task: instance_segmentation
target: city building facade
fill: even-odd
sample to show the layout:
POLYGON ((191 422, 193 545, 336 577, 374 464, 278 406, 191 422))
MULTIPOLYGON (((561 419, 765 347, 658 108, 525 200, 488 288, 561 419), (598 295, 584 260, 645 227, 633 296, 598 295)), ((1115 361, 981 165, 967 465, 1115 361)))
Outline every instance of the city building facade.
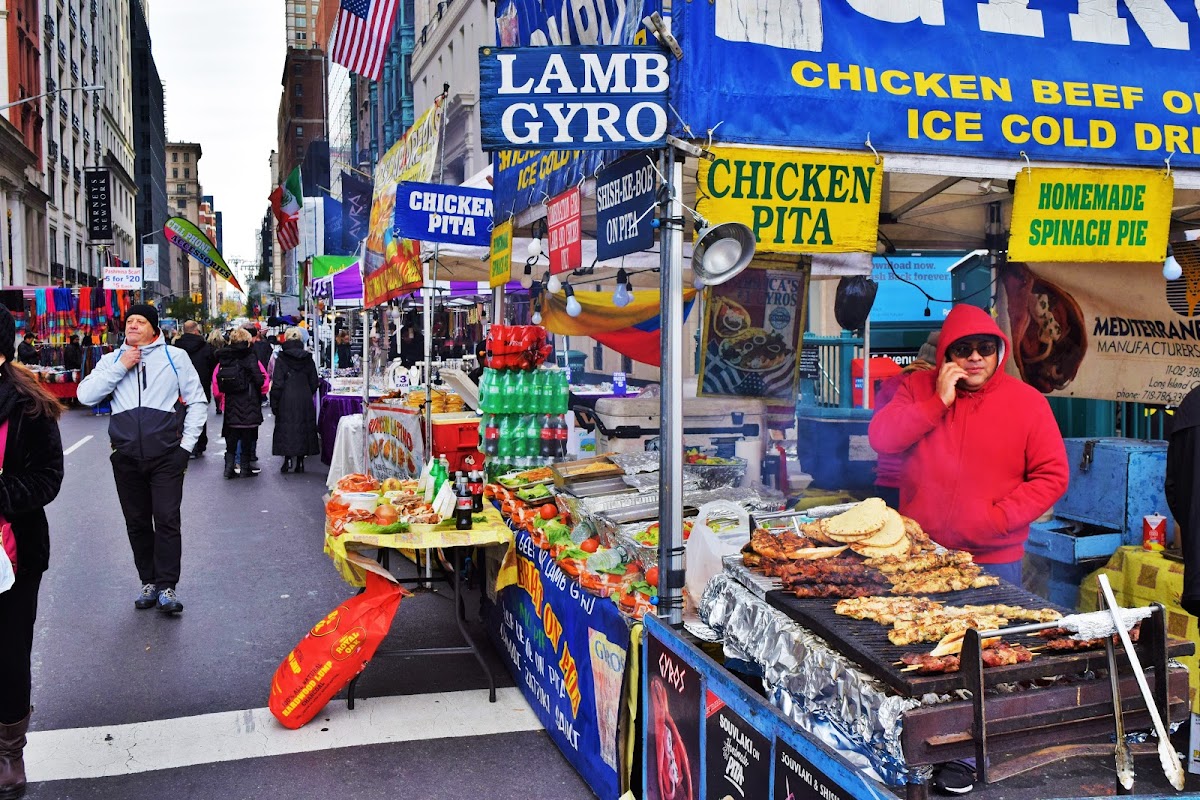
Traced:
POLYGON ((130 5, 132 45, 131 52, 131 71, 134 115, 135 177, 137 192, 135 207, 135 235, 139 243, 138 257, 142 258, 146 244, 157 244, 159 251, 159 276, 157 281, 147 281, 144 288, 147 297, 162 297, 186 290, 186 275, 177 259, 170 258, 169 247, 162 232, 164 224, 171 215, 168 206, 166 160, 166 135, 163 87, 153 55, 146 14, 146 0, 134 0, 130 5))
MULTIPOLYGON (((168 204, 171 215, 183 217, 202 228, 200 210, 203 197, 199 179, 199 163, 203 154, 201 145, 197 143, 179 143, 167 142, 165 164, 168 192, 168 204)), ((179 295, 189 295, 194 299, 205 297, 204 281, 207 270, 202 264, 176 248, 172 248, 168 258, 178 266, 186 280, 181 288, 174 292, 179 295)))
POLYGON ((306 169, 302 169, 307 194, 317 194, 316 187, 329 187, 328 147, 325 117, 325 94, 324 55, 320 50, 288 48, 282 78, 283 93, 278 114, 278 148, 280 181, 284 180, 296 166, 304 165, 311 174, 305 176, 306 169))
POLYGON ((371 148, 378 160, 413 125, 416 115, 411 74, 411 59, 415 45, 414 0, 400 0, 392 34, 385 59, 381 80, 370 84, 368 100, 371 111, 371 148))
MULTIPOLYGON (((310 49, 318 46, 315 34, 321 3, 317 0, 286 0, 285 5, 285 10, 287 37, 287 47, 294 49, 310 49)), ((337 0, 326 0, 334 6, 338 5, 337 0)))

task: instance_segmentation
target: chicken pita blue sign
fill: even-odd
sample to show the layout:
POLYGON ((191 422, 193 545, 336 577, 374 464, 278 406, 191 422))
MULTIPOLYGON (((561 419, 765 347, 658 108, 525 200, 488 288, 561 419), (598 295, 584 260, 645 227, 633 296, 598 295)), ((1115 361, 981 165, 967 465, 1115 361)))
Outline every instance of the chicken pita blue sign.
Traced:
POLYGON ((654 147, 664 144, 668 125, 666 105, 670 83, 667 54, 655 48, 630 46, 576 46, 566 47, 480 48, 481 110, 482 149, 535 148, 545 150, 585 150, 654 147))
POLYGON ((467 245, 489 246, 493 214, 493 192, 489 189, 480 189, 414 182, 401 182, 397 189, 394 219, 396 234, 411 240, 467 245))
POLYGON ((673 134, 682 135, 683 120, 695 132, 717 129, 722 141, 770 145, 801 144, 807 147, 865 152, 868 137, 879 152, 1064 161, 1155 166, 1200 168, 1200 99, 1194 79, 1200 53, 1200 8, 1194 0, 1119 0, 950 2, 936 0, 718 0, 674 4, 672 30, 687 56, 673 65, 673 134))
POLYGON ((654 243, 651 211, 654 207, 657 188, 657 172, 654 162, 657 156, 652 152, 639 152, 600 170, 596 182, 596 238, 598 259, 605 260, 652 248, 654 243))

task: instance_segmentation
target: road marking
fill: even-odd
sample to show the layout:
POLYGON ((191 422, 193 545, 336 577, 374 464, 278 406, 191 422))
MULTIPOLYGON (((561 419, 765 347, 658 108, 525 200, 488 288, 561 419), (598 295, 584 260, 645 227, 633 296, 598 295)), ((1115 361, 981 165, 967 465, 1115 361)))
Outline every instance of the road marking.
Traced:
POLYGON ((542 730, 541 724, 516 687, 497 689, 497 703, 488 703, 486 689, 379 698, 357 699, 356 710, 349 712, 343 699, 334 700, 303 728, 294 731, 283 728, 266 708, 225 712, 120 725, 30 732, 24 757, 29 782, 100 778, 199 765, 365 745, 542 730))
POLYGON ((67 449, 63 453, 64 457, 72 453, 94 438, 94 435, 88 435, 67 449))

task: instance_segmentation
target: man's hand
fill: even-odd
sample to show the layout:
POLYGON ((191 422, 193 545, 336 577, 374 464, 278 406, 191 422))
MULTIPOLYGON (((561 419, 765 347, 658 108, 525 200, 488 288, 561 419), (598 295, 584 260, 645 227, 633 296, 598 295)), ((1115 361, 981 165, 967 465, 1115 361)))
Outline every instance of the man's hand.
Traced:
POLYGON ((132 347, 124 352, 119 359, 120 363, 128 370, 132 369, 141 361, 141 355, 139 347, 132 347))
POLYGON ((944 362, 940 370, 937 381, 937 394, 947 408, 953 405, 957 396, 957 381, 967 378, 967 372, 961 367, 952 361, 944 362))

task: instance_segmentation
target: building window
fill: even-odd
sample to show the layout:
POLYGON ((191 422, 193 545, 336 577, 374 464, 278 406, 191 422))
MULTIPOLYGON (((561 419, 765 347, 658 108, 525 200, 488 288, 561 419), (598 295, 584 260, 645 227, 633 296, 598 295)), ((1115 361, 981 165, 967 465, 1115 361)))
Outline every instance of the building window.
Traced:
POLYGON ((298 83, 295 86, 295 93, 294 91, 296 97, 303 97, 303 85, 298 83))
POLYGON ((181 184, 177 184, 176 193, 183 194, 187 192, 187 185, 183 183, 179 183, 181 184))
POLYGON ((176 199, 176 205, 179 210, 186 210, 187 206, 186 198, 180 198, 176 199))
POLYGON ((190 168, 184 168, 184 179, 186 180, 190 180, 190 168))
POLYGON ((178 155, 180 155, 176 152, 172 152, 171 154, 172 162, 174 163, 178 163, 178 155))
POLYGON ((296 137, 301 138, 304 134, 304 130, 303 126, 296 126, 295 133, 296 137))
POLYGON ((297 61, 293 63, 293 74, 298 76, 302 76, 304 71, 304 66, 303 62, 297 61))
POLYGON ((184 159, 184 163, 190 163, 190 152, 186 152, 185 151, 183 161, 184 159))
POLYGON ((307 28, 307 18, 301 17, 296 19, 296 27, 301 28, 307 28))
POLYGON ((174 179, 178 179, 179 175, 179 170, 176 166, 175 168, 172 168, 172 178, 174 179))
POLYGON ((296 39, 299 41, 304 41, 308 38, 306 32, 298 31, 296 34, 296 39))
POLYGON ((295 115, 298 117, 304 117, 304 105, 301 103, 296 103, 294 109, 295 107, 295 115))

